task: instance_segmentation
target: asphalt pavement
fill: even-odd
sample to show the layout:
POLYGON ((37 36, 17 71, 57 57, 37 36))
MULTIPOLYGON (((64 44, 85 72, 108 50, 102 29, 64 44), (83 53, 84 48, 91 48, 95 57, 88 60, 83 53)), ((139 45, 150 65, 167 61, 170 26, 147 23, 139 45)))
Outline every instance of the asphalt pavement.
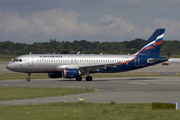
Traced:
MULTIPOLYGON (((86 80, 80 81, 76 81, 73 79, 40 79, 34 80, 32 79, 29 83, 25 80, 0 80, 0 86, 17 87, 21 86, 22 87, 51 87, 74 88, 82 88, 86 89, 92 88, 96 88, 97 92, 77 94, 75 95, 60 96, 52 97, 36 98, 32 99, 14 100, 0 101, 0 105, 12 105, 16 104, 20 105, 25 104, 41 104, 46 103, 61 102, 63 99, 67 102, 78 102, 79 97, 83 99, 87 102, 102 103, 109 103, 112 101, 119 103, 140 103, 163 102, 180 102, 180 76, 161 76, 157 77, 117 77, 97 78, 93 78, 93 81, 89 82, 85 81, 86 80)), ((172 63, 167 66, 163 66, 160 64, 153 66, 137 70, 131 71, 132 72, 147 72, 170 73, 180 73, 180 63, 172 63)), ((0 72, 6 72, 5 63, 0 64, 1 68, 0 67, 0 72)))

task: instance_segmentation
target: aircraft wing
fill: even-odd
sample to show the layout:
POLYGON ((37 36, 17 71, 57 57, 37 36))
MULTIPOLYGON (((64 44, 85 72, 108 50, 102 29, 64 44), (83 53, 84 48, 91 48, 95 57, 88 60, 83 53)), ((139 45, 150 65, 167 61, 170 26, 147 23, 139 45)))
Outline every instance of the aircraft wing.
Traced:
POLYGON ((116 67, 117 64, 122 64, 118 62, 118 63, 104 64, 95 64, 91 65, 93 64, 87 65, 79 65, 81 66, 75 65, 60 65, 55 68, 57 70, 61 70, 65 68, 74 69, 78 69, 82 72, 88 72, 94 70, 98 70, 96 69, 101 68, 106 69, 106 67, 116 67))
POLYGON ((119 64, 119 61, 118 63, 104 64, 90 65, 85 65, 79 66, 80 71, 83 72, 90 72, 88 71, 98 70, 98 68, 106 69, 106 67, 116 67, 117 64, 119 64))

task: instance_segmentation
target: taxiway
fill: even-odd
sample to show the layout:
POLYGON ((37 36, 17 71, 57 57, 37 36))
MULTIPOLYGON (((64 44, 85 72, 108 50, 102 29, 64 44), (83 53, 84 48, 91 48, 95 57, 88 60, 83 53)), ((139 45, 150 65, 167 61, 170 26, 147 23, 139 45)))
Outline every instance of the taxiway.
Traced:
MULTIPOLYGON (((61 102, 63 99, 67 102, 78 102, 78 98, 85 99, 86 102, 105 103, 109 103, 112 101, 119 103, 141 103, 162 102, 180 102, 180 76, 161 76, 157 77, 129 77, 97 78, 93 78, 93 81, 89 82, 85 81, 76 81, 73 79, 40 79, 36 80, 32 79, 29 83, 25 80, 0 80, 0 86, 17 87, 51 87, 74 88, 96 88, 101 90, 97 92, 79 94, 73 95, 62 96, 52 97, 38 98, 30 99, 16 100, 0 101, 0 105, 24 104, 40 104, 44 103, 61 102)), ((146 72, 169 73, 180 73, 180 63, 171 63, 167 66, 163 66, 160 64, 137 70, 131 71, 129 72, 146 72)), ((6 63, 0 63, 0 72, 5 72, 9 71, 5 68, 6 63)))
POLYGON ((86 102, 105 103, 109 103, 112 101, 119 103, 150 103, 154 101, 157 102, 179 102, 180 100, 180 82, 179 77, 173 76, 169 76, 167 77, 135 77, 101 78, 94 78, 94 80, 90 82, 84 81, 78 81, 63 79, 49 79, 45 80, 41 79, 35 80, 28 82, 24 80, 6 80, 0 81, 0 86, 6 86, 19 87, 17 86, 26 87, 26 86, 33 87, 53 87, 82 88, 86 89, 91 88, 104 89, 97 92, 87 93, 72 95, 62 96, 52 97, 38 98, 30 99, 16 100, 0 101, 0 105, 28 104, 40 104, 45 103, 62 102, 60 101, 64 100, 67 102, 78 102, 78 98, 83 98, 86 102))

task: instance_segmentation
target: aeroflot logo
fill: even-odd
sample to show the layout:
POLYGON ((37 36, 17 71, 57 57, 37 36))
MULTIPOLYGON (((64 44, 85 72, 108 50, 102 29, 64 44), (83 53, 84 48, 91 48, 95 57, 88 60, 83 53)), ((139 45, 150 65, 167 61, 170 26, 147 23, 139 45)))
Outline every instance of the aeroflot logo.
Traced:
POLYGON ((41 58, 62 58, 64 56, 49 56, 46 55, 42 56, 38 56, 41 58))
POLYGON ((161 44, 162 42, 162 41, 164 34, 161 35, 156 38, 157 39, 153 41, 148 44, 141 49, 140 51, 144 49, 145 50, 149 48, 155 48, 151 46, 156 46, 161 44))

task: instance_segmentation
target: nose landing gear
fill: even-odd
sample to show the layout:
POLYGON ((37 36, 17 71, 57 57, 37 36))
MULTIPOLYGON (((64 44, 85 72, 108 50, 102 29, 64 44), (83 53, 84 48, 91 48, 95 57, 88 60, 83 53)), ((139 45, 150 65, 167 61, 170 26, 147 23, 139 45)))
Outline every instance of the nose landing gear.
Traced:
POLYGON ((26 80, 28 81, 32 80, 30 78, 31 73, 28 73, 28 78, 26 80))

